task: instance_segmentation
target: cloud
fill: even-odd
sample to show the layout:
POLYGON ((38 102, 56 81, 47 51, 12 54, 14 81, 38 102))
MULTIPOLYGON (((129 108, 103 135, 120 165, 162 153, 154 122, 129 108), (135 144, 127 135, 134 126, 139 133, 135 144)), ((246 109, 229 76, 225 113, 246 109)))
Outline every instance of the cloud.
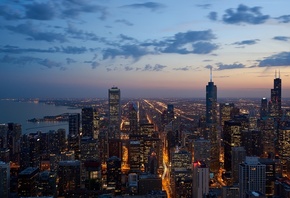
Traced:
POLYGON ((152 10, 150 11, 155 11, 164 7, 166 7, 162 4, 153 2, 147 2, 145 3, 133 4, 122 6, 123 7, 138 8, 144 8, 152 10))
POLYGON ((263 15, 260 11, 261 8, 259 7, 252 7, 252 8, 242 4, 240 4, 236 10, 232 9, 228 9, 224 12, 226 12, 223 16, 223 22, 229 24, 240 24, 244 23, 249 24, 261 24, 265 22, 266 20, 270 18, 270 16, 268 15, 263 15))
POLYGON ((160 48, 161 46, 160 51, 164 53, 168 53, 189 54, 205 54, 209 53, 218 48, 216 45, 208 42, 200 42, 203 41, 209 41, 216 38, 215 37, 211 30, 207 30, 203 31, 189 31, 185 33, 178 33, 174 35, 174 37, 166 39, 167 40, 161 41, 158 45, 154 44, 160 48))
POLYGON ((120 23, 124 24, 128 26, 133 26, 134 24, 124 19, 118 19, 120 20, 115 20, 116 23, 120 23))
POLYGON ((184 66, 186 67, 174 68, 173 69, 173 70, 180 71, 187 71, 192 69, 192 67, 190 66, 184 66))
POLYGON ((68 65, 74 63, 78 62, 77 61, 71 58, 66 58, 66 62, 68 65))
POLYGON ((219 47, 215 44, 213 44, 209 42, 196 42, 198 43, 194 43, 193 46, 194 49, 193 49, 192 53, 197 54, 208 54, 212 52, 214 50, 218 48, 219 47))
POLYGON ((203 68, 209 69, 213 69, 213 66, 212 65, 208 65, 203 68))
POLYGON ((82 13, 100 13, 100 15, 99 19, 104 20, 106 19, 108 15, 107 8, 102 6, 89 4, 88 1, 78 1, 80 2, 74 1, 69 0, 67 1, 63 1, 63 5, 64 9, 62 12, 62 16, 65 18, 76 18, 82 13))
POLYGON ((121 34, 118 36, 120 37, 122 41, 136 41, 137 42, 135 38, 131 37, 121 34))
POLYGON ((72 46, 68 46, 66 47, 61 47, 63 53, 70 54, 82 54, 86 52, 87 52, 87 51, 86 47, 78 47, 72 46))
POLYGON ((6 28, 11 31, 17 33, 29 36, 29 39, 32 40, 40 40, 50 42, 58 41, 62 43, 67 41, 65 35, 59 33, 49 32, 41 32, 39 31, 39 27, 33 26, 33 24, 29 22, 26 23, 17 25, 18 26, 13 26, 7 25, 6 28))
POLYGON ((261 40, 258 39, 254 39, 250 40, 245 40, 238 42, 233 43, 233 45, 254 45, 255 44, 259 41, 261 40))
POLYGON ((13 20, 22 19, 22 17, 19 12, 11 8, 6 5, 1 5, 0 8, 0 17, 1 15, 4 19, 9 20, 13 20))
POLYGON ((64 70, 67 68, 63 67, 62 63, 53 61, 49 59, 36 58, 31 56, 23 56, 17 57, 6 55, 0 59, 1 64, 2 63, 8 63, 12 64, 21 65, 21 66, 29 64, 29 65, 34 63, 39 65, 44 66, 48 68, 52 68, 56 67, 61 69, 59 70, 64 70))
POLYGON ((147 64, 143 69, 143 71, 161 71, 165 68, 168 67, 163 65, 157 64, 156 64, 153 66, 149 64, 147 64))
POLYGON ((84 63, 89 63, 91 65, 92 69, 96 69, 100 64, 99 62, 95 61, 84 61, 84 63))
POLYGON ((211 20, 216 21, 218 17, 218 16, 217 12, 211 12, 208 14, 208 18, 211 20))
POLYGON ((283 52, 267 57, 264 59, 260 61, 257 62, 259 62, 258 66, 260 67, 264 67, 279 66, 290 66, 290 52, 283 52))
POLYGON ((129 66, 126 66, 124 67, 125 71, 130 71, 134 70, 134 68, 129 66))
POLYGON ((47 3, 38 3, 34 2, 33 4, 28 4, 24 6, 26 9, 26 14, 25 18, 39 20, 50 20, 54 18, 55 14, 55 8, 52 7, 51 4, 47 3))
POLYGON ((136 60, 139 60, 139 58, 145 55, 149 54, 149 53, 146 49, 141 47, 137 45, 124 45, 117 49, 110 48, 103 50, 103 59, 114 58, 118 56, 123 56, 126 58, 132 57, 133 58, 136 60))
POLYGON ((211 6, 211 4, 199 4, 195 6, 205 9, 209 9, 211 6))
POLYGON ((284 36, 276 36, 272 38, 275 40, 283 41, 287 41, 290 40, 290 37, 284 36))
POLYGON ((289 23, 290 21, 290 15, 282 15, 282 16, 275 18, 281 23, 289 23))
POLYGON ((227 64, 217 63, 216 65, 218 66, 217 70, 225 70, 234 69, 238 69, 245 68, 245 65, 244 65, 240 63, 227 64))

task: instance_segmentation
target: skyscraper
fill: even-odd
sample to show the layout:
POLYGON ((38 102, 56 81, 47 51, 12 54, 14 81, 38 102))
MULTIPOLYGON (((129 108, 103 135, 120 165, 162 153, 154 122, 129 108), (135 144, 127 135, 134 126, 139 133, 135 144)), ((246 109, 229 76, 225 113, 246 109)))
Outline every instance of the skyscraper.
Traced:
POLYGON ((120 89, 117 88, 119 87, 112 87, 112 88, 108 90, 109 106, 109 139, 114 138, 120 138, 120 129, 121 115, 120 96, 120 89))
POLYGON ((260 119, 262 119, 268 116, 268 103, 267 105, 268 101, 267 103, 267 98, 262 98, 261 100, 260 115, 260 119))
POLYGON ((82 135, 84 136, 93 137, 94 127, 94 109, 91 107, 84 107, 86 108, 82 108, 82 126, 82 135))
POLYGON ((262 164, 258 161, 259 157, 250 157, 246 156, 246 158, 245 162, 239 165, 239 176, 240 198, 246 198, 246 193, 250 192, 251 191, 257 191, 264 194, 266 189, 266 165, 262 164))
POLYGON ((212 67, 210 70, 210 81, 206 87, 206 124, 209 131, 208 137, 204 137, 209 139, 211 143, 210 166, 210 171, 213 172, 217 173, 219 169, 219 149, 220 151, 218 137, 217 116, 217 87, 212 80, 212 67))
POLYGON ((3 198, 7 198, 9 197, 10 189, 10 165, 11 164, 0 161, 0 197, 3 198))
POLYGON ((276 118, 280 118, 282 116, 281 101, 282 92, 281 91, 281 86, 280 71, 278 77, 276 72, 275 71, 274 87, 275 88, 271 89, 271 100, 269 102, 269 110, 270 116, 276 118))
POLYGON ((198 161, 193 163, 193 192, 194 198, 202 198, 209 193, 209 169, 206 165, 206 164, 201 161, 198 161))

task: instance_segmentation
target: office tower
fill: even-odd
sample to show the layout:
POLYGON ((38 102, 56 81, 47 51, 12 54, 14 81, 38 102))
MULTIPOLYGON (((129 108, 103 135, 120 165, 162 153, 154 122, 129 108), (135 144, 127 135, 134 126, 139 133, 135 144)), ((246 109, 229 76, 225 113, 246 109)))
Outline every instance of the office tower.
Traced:
POLYGON ((210 167, 210 171, 216 173, 218 172, 219 168, 220 143, 218 139, 217 114, 217 87, 212 80, 212 67, 210 70, 210 81, 206 87, 206 122, 209 132, 208 137, 204 137, 210 140, 211 144, 211 152, 210 159, 211 157, 210 167))
POLYGON ((0 149, 7 148, 7 136, 8 126, 5 124, 0 124, 0 149))
POLYGON ((120 130, 121 116, 120 93, 120 89, 119 89, 116 87, 112 87, 112 88, 108 90, 109 108, 109 139, 113 138, 119 139, 120 137, 120 130))
POLYGON ((287 171, 286 170, 286 165, 288 160, 290 156, 290 146, 289 142, 290 138, 290 121, 282 121, 278 130, 278 146, 277 144, 278 150, 278 154, 281 160, 281 162, 283 166, 283 172, 287 171))
POLYGON ((193 163, 193 196, 191 197, 198 198, 202 198, 209 193, 209 169, 206 165, 206 164, 201 161, 197 161, 193 163))
POLYGON ((277 179, 282 177, 281 164, 279 159, 265 158, 260 158, 259 161, 260 163, 265 165, 266 167, 266 186, 265 195, 268 197, 272 197, 274 194, 275 187, 275 183, 277 179))
POLYGON ((129 193, 130 195, 134 195, 138 194, 138 174, 134 173, 129 173, 128 176, 128 183, 129 193))
POLYGON ((147 174, 149 173, 139 174, 138 189, 138 194, 141 195, 146 195, 151 191, 162 191, 162 180, 159 176, 155 175, 147 174))
POLYGON ((115 156, 121 159, 122 159, 122 140, 120 139, 109 139, 108 142, 109 142, 108 146, 109 150, 109 154, 108 156, 110 157, 115 156))
POLYGON ((153 137, 144 137, 143 142, 143 151, 144 155, 143 160, 144 158, 143 163, 145 166, 145 171, 149 172, 153 174, 160 174, 162 173, 163 163, 163 146, 161 140, 161 139, 153 137))
POLYGON ((154 132, 155 132, 154 128, 154 124, 146 123, 148 124, 142 123, 144 124, 140 124, 140 128, 139 135, 142 135, 150 137, 153 136, 154 132))
POLYGON ((2 161, 0 161, 0 197, 3 198, 8 198, 10 193, 10 163, 6 163, 2 161))
POLYGON ((232 161, 231 165, 232 177, 232 182, 233 184, 237 184, 239 181, 239 164, 240 164, 245 161, 246 156, 246 152, 244 148, 245 147, 233 147, 232 150, 232 161))
POLYGON ((220 113, 219 118, 220 116, 220 126, 222 127, 224 126, 224 122, 232 119, 233 110, 235 107, 234 103, 220 103, 219 105, 220 113))
POLYGON ((210 147, 211 149, 210 141, 203 138, 201 138, 194 140, 193 146, 194 148, 194 161, 203 161, 209 168, 210 162, 210 147))
POLYGON ((102 173, 101 164, 99 160, 90 160, 92 161, 88 161, 84 162, 85 178, 85 185, 86 189, 91 190, 101 190, 102 186, 102 173))
POLYGON ((48 132, 48 150, 50 154, 59 154, 64 151, 65 151, 66 147, 66 133, 65 129, 59 129, 56 131, 52 130, 48 132))
POLYGON ((85 136, 92 137, 94 136, 94 109, 91 107, 84 107, 83 109, 82 107, 81 117, 82 117, 81 121, 82 125, 82 136, 85 137, 85 136))
POLYGON ((239 198, 239 187, 235 186, 223 186, 222 189, 222 198, 239 198))
POLYGON ((275 196, 273 197, 281 198, 288 197, 286 198, 290 197, 290 180, 288 178, 284 177, 285 178, 280 178, 276 180, 275 185, 275 190, 274 194, 275 196))
POLYGON ((129 116, 128 114, 130 125, 129 125, 130 127, 130 134, 137 134, 138 128, 138 108, 136 104, 132 102, 130 103, 129 104, 129 116))
POLYGON ((262 133, 260 130, 256 130, 250 129, 252 130, 243 130, 241 134, 242 134, 242 145, 245 147, 246 151, 246 155, 251 156, 260 156, 263 154, 263 150, 262 139, 263 138, 262 133))
POLYGON ((173 121, 174 119, 174 105, 172 104, 168 104, 167 107, 166 116, 166 120, 167 124, 173 121))
POLYGON ((269 113, 271 117, 277 118, 281 118, 282 114, 281 103, 282 92, 281 91, 281 86, 280 71, 278 77, 276 72, 275 70, 275 74, 274 85, 273 89, 271 89, 271 100, 269 102, 269 113))
POLYGON ((266 186, 266 167, 265 165, 260 163, 258 157, 250 157, 246 156, 245 162, 239 165, 239 182, 240 194, 240 198, 246 198, 247 191, 248 192, 253 191, 257 191, 261 193, 265 194, 266 186))
POLYGON ((98 139, 98 138, 100 131, 100 118, 98 109, 94 108, 93 111, 93 137, 94 139, 98 139))
POLYGON ((188 151, 181 149, 177 149, 172 155, 171 165, 173 172, 175 169, 184 168, 190 170, 192 169, 192 158, 191 153, 188 152, 188 151))
POLYGON ((242 123, 237 121, 231 120, 227 121, 225 121, 224 130, 224 167, 226 171, 230 172, 232 167, 232 148, 242 146, 241 144, 242 142, 241 127, 242 123))
POLYGON ((274 118, 268 117, 266 117, 266 118, 258 120, 257 124, 258 126, 258 130, 260 130, 262 134, 261 143, 263 149, 262 150, 263 154, 267 155, 276 153, 275 142, 277 138, 277 131, 276 133, 274 118))
POLYGON ((21 133, 22 129, 20 124, 14 123, 8 123, 8 131, 7 136, 8 134, 7 141, 8 148, 10 151, 10 155, 9 157, 11 162, 19 164, 20 162, 20 143, 21 133))
POLYGON ((99 153, 98 144, 97 140, 93 139, 93 137, 86 136, 82 138, 80 144, 80 149, 81 161, 94 160, 100 159, 99 158, 99 153))
POLYGON ((79 133, 80 127, 80 114, 78 113, 71 113, 73 114, 69 114, 69 135, 73 135, 78 136, 81 134, 79 133))
POLYGON ((130 140, 129 145, 129 158, 130 172, 132 172, 139 173, 141 169, 141 155, 144 155, 140 152, 142 152, 142 146, 140 141, 136 140, 130 140))
POLYGON ((60 161, 57 173, 58 179, 58 196, 64 196, 71 191, 74 191, 80 188, 81 179, 80 176, 80 165, 81 167, 80 161, 76 160, 72 161, 60 161))
POLYGON ((260 115, 260 119, 265 119, 268 115, 268 103, 267 98, 262 98, 261 100, 260 115))
POLYGON ((117 156, 111 156, 107 161, 107 190, 112 191, 115 195, 119 195, 121 191, 121 159, 116 157, 117 156))
POLYGON ((39 168, 33 167, 29 167, 19 173, 18 178, 18 196, 21 197, 31 197, 35 196, 36 197, 38 193, 37 186, 38 184, 39 168))
POLYGON ((57 196, 56 183, 56 173, 53 173, 49 171, 44 171, 39 173, 38 184, 38 188, 39 194, 38 194, 39 196, 48 197, 48 196, 55 197, 57 196))

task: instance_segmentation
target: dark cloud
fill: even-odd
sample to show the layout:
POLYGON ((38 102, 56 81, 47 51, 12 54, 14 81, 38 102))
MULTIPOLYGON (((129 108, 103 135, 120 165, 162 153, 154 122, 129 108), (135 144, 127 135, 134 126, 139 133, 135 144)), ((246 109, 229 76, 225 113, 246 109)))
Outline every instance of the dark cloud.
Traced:
POLYGON ((133 26, 134 24, 124 19, 118 19, 120 20, 115 20, 116 23, 120 23, 124 24, 128 26, 133 26))
POLYGON ((71 58, 66 58, 66 62, 68 65, 74 63, 78 62, 77 61, 71 58))
POLYGON ((209 69, 213 69, 213 66, 212 65, 208 65, 203 68, 209 69))
POLYGON ((290 21, 290 15, 282 15, 282 16, 275 18, 281 23, 289 23, 290 21))
POLYGON ((257 62, 259 62, 258 66, 260 67, 264 67, 279 66, 290 66, 290 52, 282 52, 275 55, 269 56, 271 57, 266 57, 266 58, 260 61, 257 62))
POLYGON ((99 19, 104 20, 106 19, 108 15, 107 8, 102 6, 89 4, 89 2, 87 1, 78 1, 80 2, 72 1, 63 1, 63 5, 64 9, 62 12, 62 16, 65 18, 76 18, 82 13, 99 13, 100 15, 99 19))
POLYGON ((173 70, 180 71, 187 71, 192 69, 192 67, 190 66, 184 66, 186 67, 174 68, 173 69, 173 70))
POLYGON ((61 70, 65 70, 65 67, 63 67, 62 63, 53 61, 49 59, 35 58, 36 57, 27 56, 13 57, 15 56, 4 55, 0 60, 1 63, 7 63, 19 65, 23 66, 29 64, 29 65, 35 63, 33 64, 38 64, 42 66, 44 66, 48 68, 52 68, 56 67, 60 69, 61 70))
POLYGON ((9 20, 13 20, 22 19, 22 16, 15 10, 5 5, 1 5, 0 8, 0 17, 1 15, 4 19, 9 20))
POLYGON ((47 3, 38 3, 34 2, 33 4, 29 4, 25 5, 26 11, 26 17, 24 18, 39 20, 50 20, 54 18, 55 14, 55 8, 52 7, 51 4, 47 3))
POLYGON ((209 9, 211 6, 211 4, 199 4, 195 6, 205 9, 209 9))
POLYGON ((122 6, 123 7, 139 8, 144 8, 152 10, 150 11, 155 11, 164 7, 166 7, 162 4, 153 2, 145 2, 147 3, 133 4, 122 6))
POLYGON ((96 69, 100 64, 99 62, 95 61, 84 61, 84 63, 87 63, 91 65, 92 69, 96 69))
POLYGON ((275 40, 283 41, 287 41, 290 40, 290 37, 284 36, 276 36, 272 38, 275 40))
POLYGON ((18 26, 9 26, 11 25, 6 26, 7 29, 13 32, 21 34, 28 36, 30 40, 40 40, 50 42, 58 41, 63 43, 67 41, 65 35, 59 33, 49 32, 43 32, 39 31, 39 27, 33 26, 33 24, 29 22, 26 23, 17 25, 18 26))
POLYGON ((168 67, 163 65, 157 64, 156 64, 153 66, 149 64, 147 64, 143 69, 143 71, 161 71, 165 68, 168 67))
POLYGON ((136 41, 137 42, 135 38, 131 37, 121 34, 119 36, 122 41, 136 41))
POLYGON ((161 47, 160 51, 164 53, 168 53, 189 54, 191 53, 196 54, 205 54, 209 53, 218 48, 216 45, 208 42, 202 42, 205 41, 209 41, 216 38, 215 37, 210 29, 205 31, 189 31, 185 33, 179 33, 175 34, 173 38, 169 38, 163 41, 159 42, 156 46, 157 47, 161 47), (187 45, 191 44, 191 48, 187 45))
POLYGON ((78 47, 72 46, 68 46, 66 47, 61 47, 62 50, 60 50, 64 53, 69 54, 82 54, 86 52, 87 52, 87 51, 86 47, 78 47))
POLYGON ((257 42, 261 40, 258 39, 255 39, 251 40, 245 40, 238 42, 233 43, 233 45, 253 45, 257 43, 257 42))
POLYGON ((218 66, 217 70, 225 70, 234 69, 238 69, 245 68, 245 65, 244 65, 240 63, 227 64, 217 63, 216 65, 218 66))
POLYGON ((114 58, 118 56, 122 56, 126 58, 132 57, 133 58, 136 60, 137 60, 141 57, 145 55, 149 54, 149 53, 146 49, 141 47, 137 45, 124 45, 117 49, 110 48, 103 50, 103 59, 114 58))
POLYGON ((223 16, 223 22, 230 24, 240 24, 244 23, 251 24, 261 24, 265 22, 266 20, 270 18, 270 16, 268 15, 263 15, 260 11, 261 8, 259 7, 252 7, 252 8, 242 4, 240 4, 236 10, 232 9, 228 9, 224 12, 226 12, 223 16))
POLYGON ((126 66, 124 67, 125 71, 130 71, 134 70, 134 68, 129 66, 126 66))
POLYGON ((208 14, 208 18, 211 20, 216 21, 218 17, 218 13, 216 12, 211 12, 208 14))
POLYGON ((196 42, 198 43, 194 43, 193 46, 193 51, 191 51, 195 54, 208 54, 212 52, 212 51, 217 49, 219 47, 215 44, 213 44, 209 42, 196 42))

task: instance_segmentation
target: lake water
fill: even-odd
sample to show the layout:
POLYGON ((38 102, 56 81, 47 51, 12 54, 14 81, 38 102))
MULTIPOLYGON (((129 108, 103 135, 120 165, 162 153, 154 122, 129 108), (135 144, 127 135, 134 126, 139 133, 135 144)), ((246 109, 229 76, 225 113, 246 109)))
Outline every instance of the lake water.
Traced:
POLYGON ((42 118, 45 116, 53 116, 65 113, 81 113, 81 109, 72 109, 68 107, 64 106, 60 106, 50 105, 43 103, 25 102, 21 102, 10 100, 0 100, 0 124, 12 122, 17 123, 22 125, 22 134, 40 131, 44 132, 48 132, 50 130, 56 130, 60 128, 64 128, 68 133, 68 122, 44 122, 36 123, 27 121, 28 119, 37 118, 42 118))

